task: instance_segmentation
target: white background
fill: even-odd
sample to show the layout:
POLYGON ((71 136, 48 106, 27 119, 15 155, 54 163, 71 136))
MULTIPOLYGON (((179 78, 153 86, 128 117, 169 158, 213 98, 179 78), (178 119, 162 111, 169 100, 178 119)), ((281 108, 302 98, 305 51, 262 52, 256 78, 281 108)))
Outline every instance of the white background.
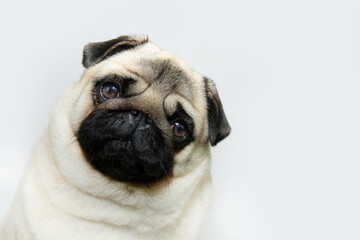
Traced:
POLYGON ((48 123, 50 112, 57 98, 69 83, 78 79, 83 69, 81 62, 83 46, 89 42, 106 40, 125 34, 148 34, 149 38, 164 49, 179 55, 197 71, 215 80, 232 129, 232 135, 213 149, 212 171, 215 193, 212 209, 205 222, 199 239, 253 240, 326 239, 360 239, 360 1, 307 0, 297 1, 144 1, 25 1, 2 1, 0 8, 0 110, 0 219, 5 214, 32 149, 48 123))

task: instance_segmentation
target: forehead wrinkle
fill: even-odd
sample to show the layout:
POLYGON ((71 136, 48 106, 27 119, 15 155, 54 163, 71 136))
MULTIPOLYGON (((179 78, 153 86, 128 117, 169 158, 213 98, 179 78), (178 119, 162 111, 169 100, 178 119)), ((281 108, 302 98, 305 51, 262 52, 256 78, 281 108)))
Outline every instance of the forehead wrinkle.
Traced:
POLYGON ((188 105, 191 105, 193 109, 195 109, 197 111, 199 110, 192 100, 187 98, 187 97, 178 92, 179 91, 173 90, 174 93, 184 99, 190 104, 188 105))
POLYGON ((165 69, 165 66, 161 68, 159 72, 158 71, 156 78, 155 76, 154 82, 157 81, 159 81, 159 79, 163 79, 164 78, 163 74, 164 75, 167 69, 166 67, 165 69))
POLYGON ((192 90, 192 83, 189 77, 184 70, 183 70, 168 59, 154 64, 158 67, 157 78, 153 80, 154 85, 158 85, 158 87, 164 89, 171 88, 167 90, 163 99, 163 106, 165 110, 165 100, 169 95, 173 94, 178 96, 186 101, 189 106, 196 112, 200 112, 200 109, 196 105, 193 100, 194 96, 194 92, 192 90), (189 90, 187 95, 181 93, 180 89, 189 90), (161 67, 158 66, 161 64, 161 67))
MULTIPOLYGON (((199 113, 200 111, 200 110, 191 100, 187 98, 183 95, 178 92, 173 88, 172 90, 167 93, 163 100, 163 108, 165 111, 166 113, 165 101, 169 95, 174 94, 181 97, 183 99, 192 107, 195 112, 199 113)), ((182 106, 184 105, 182 104, 181 104, 182 106)))
POLYGON ((193 97, 193 93, 191 90, 192 85, 191 81, 186 73, 182 69, 177 67, 178 66, 169 65, 168 61, 164 64, 168 65, 161 68, 158 72, 157 75, 156 79, 154 79, 154 83, 155 81, 157 85, 163 85, 165 90, 166 89, 170 89, 168 90, 171 94, 171 92, 175 92, 180 95, 185 97, 186 98, 184 95, 180 94, 178 90, 176 89, 182 89, 188 92, 190 96, 188 100, 191 101, 193 97))
POLYGON ((141 64, 146 71, 153 76, 148 76, 148 78, 150 78, 152 82, 161 82, 162 80, 166 80, 166 76, 171 76, 177 78, 184 78, 185 75, 181 69, 170 58, 160 59, 149 59, 145 58, 141 60, 141 64))
POLYGON ((128 72, 136 76, 142 80, 149 84, 152 84, 146 79, 148 78, 143 77, 141 74, 136 71, 124 66, 123 68, 128 72))

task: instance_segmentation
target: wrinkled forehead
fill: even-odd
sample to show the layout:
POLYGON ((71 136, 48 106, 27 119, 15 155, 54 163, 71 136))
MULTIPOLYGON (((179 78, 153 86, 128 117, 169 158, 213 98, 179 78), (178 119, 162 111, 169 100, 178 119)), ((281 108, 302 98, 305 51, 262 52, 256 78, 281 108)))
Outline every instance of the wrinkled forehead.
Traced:
POLYGON ((170 93, 172 93, 180 95, 192 103, 196 94, 194 91, 195 87, 194 85, 202 81, 202 77, 190 68, 183 60, 178 57, 160 49, 154 44, 148 43, 133 50, 123 52, 107 59, 87 70, 91 77, 87 78, 87 82, 92 80, 96 81, 110 75, 117 75, 121 78, 126 78, 135 80, 134 89, 138 89, 140 91, 150 86, 158 92, 156 93, 164 98, 170 93))

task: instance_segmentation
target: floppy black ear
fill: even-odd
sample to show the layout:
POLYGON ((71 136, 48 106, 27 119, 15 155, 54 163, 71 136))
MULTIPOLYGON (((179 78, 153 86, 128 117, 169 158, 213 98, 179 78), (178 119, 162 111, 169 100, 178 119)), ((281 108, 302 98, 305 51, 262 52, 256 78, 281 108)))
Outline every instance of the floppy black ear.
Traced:
POLYGON ((228 122, 223 109, 222 104, 217 91, 215 84, 210 78, 204 77, 206 94, 207 100, 208 122, 209 132, 209 139, 212 146, 215 146, 219 142, 225 138, 230 134, 231 128, 228 122))
POLYGON ((83 52, 83 58, 82 63, 85 68, 89 67, 100 62, 106 58, 118 53, 122 51, 128 50, 136 47, 137 46, 148 42, 148 37, 120 36, 118 38, 102 42, 89 43, 84 47, 83 52))

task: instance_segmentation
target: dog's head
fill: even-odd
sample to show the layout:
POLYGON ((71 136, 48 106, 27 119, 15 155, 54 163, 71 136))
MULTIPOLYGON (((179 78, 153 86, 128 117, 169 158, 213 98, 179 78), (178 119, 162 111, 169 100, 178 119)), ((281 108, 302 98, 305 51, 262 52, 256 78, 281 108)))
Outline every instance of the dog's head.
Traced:
POLYGON ((75 117, 81 124, 76 130, 77 138, 86 159, 95 169, 110 178, 122 182, 138 185, 155 183, 168 177, 184 174, 193 166, 197 164, 201 156, 208 155, 209 144, 215 145, 230 133, 230 127, 225 116, 222 105, 213 81, 195 72, 179 58, 158 48, 155 44, 148 42, 147 38, 123 36, 115 39, 103 42, 91 43, 85 46, 83 54, 83 64, 86 69, 79 84, 83 85, 83 91, 78 101, 75 117))

